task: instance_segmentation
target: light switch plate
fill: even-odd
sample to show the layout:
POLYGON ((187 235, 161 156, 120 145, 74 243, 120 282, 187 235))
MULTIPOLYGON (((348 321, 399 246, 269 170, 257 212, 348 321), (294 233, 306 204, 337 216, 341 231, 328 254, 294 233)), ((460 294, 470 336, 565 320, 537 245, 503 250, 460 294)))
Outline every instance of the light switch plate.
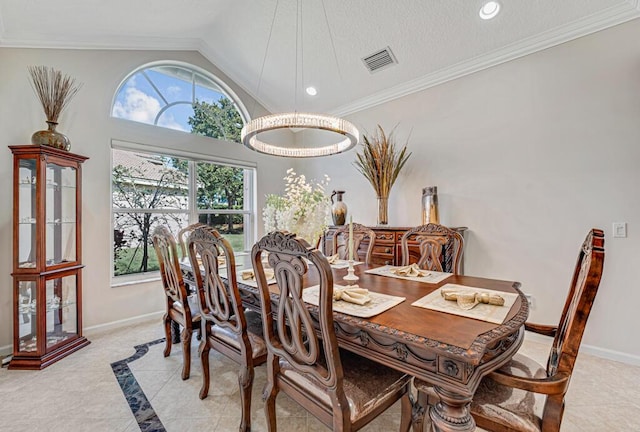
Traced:
POLYGON ((627 224, 624 222, 614 222, 613 225, 613 237, 616 238, 626 238, 627 236, 627 224))

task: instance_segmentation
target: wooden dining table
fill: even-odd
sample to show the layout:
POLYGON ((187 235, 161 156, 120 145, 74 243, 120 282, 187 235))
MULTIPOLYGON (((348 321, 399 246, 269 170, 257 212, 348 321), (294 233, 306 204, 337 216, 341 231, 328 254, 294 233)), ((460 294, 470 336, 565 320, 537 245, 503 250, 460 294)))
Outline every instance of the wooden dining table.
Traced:
MULTIPOLYGON (((334 325, 340 347, 430 383, 441 400, 429 413, 435 430, 441 432, 475 431, 475 423, 470 414, 470 404, 482 377, 495 370, 510 360, 522 343, 524 334, 524 324, 529 314, 529 305, 517 282, 460 275, 452 275, 438 283, 427 283, 366 273, 372 266, 363 264, 355 266, 355 274, 359 277, 358 284, 372 292, 403 297, 407 299, 394 307, 370 318, 362 318, 334 311, 334 325), (414 306, 413 302, 449 283, 518 294, 502 325, 414 306)), ((239 276, 238 281, 243 304, 248 308, 260 310, 260 298, 257 288, 246 283, 239 276)), ((343 278, 347 273, 347 269, 333 269, 334 284, 344 284, 343 278)), ((187 283, 194 281, 190 265, 184 262, 182 269, 187 283)), ((311 286, 317 283, 311 270, 304 286, 311 286)), ((238 271, 252 267, 240 258, 238 271)), ((273 297, 278 295, 277 284, 270 285, 273 297)), ((415 405, 414 416, 426 408, 415 405)), ((312 312, 316 306, 308 305, 312 312)))

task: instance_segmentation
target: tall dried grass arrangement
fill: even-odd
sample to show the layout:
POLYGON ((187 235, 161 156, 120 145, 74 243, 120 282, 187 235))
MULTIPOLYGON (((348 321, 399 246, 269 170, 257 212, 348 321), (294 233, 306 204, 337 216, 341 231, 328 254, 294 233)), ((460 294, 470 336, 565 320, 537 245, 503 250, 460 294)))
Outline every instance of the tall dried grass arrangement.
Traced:
POLYGON ((72 98, 75 96, 82 86, 82 83, 77 83, 75 79, 59 71, 49 67, 43 66, 30 66, 28 69, 31 79, 32 88, 41 102, 47 121, 57 123, 59 117, 72 98))
POLYGON ((411 153, 407 153, 407 145, 398 150, 395 143, 395 127, 387 136, 382 127, 378 125, 375 133, 370 136, 363 135, 363 153, 357 153, 357 158, 354 164, 359 172, 363 174, 373 187, 378 197, 387 198, 393 185, 411 153))

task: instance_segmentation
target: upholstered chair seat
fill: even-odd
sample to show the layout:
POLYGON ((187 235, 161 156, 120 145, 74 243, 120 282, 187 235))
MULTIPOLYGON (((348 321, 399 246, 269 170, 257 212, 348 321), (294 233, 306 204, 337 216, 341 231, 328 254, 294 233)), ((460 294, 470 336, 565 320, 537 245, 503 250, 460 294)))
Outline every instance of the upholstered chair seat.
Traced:
MULTIPOLYGON (((259 313, 252 311, 245 311, 245 317, 247 321, 247 334, 252 350, 252 357, 255 358, 265 357, 267 352, 265 343, 263 337, 263 327, 261 317, 259 313)), ((213 337, 225 342, 240 351, 240 341, 236 333, 234 333, 231 329, 214 325, 213 325, 211 330, 213 337)))
MULTIPOLYGON (((344 392, 349 404, 351 422, 356 423, 361 419, 371 413, 381 406, 387 404, 394 395, 410 383, 411 377, 395 370, 381 366, 380 364, 344 350, 340 350, 340 357, 344 373, 344 392)), ((281 358, 280 363, 282 374, 292 382, 296 383, 301 390, 305 390, 322 404, 327 413, 332 411, 331 398, 323 387, 314 382, 312 378, 295 371, 287 361, 281 358)), ((319 364, 326 367, 321 360, 319 364)))
MULTIPOLYGON (((194 294, 187 297, 187 301, 189 305, 190 313, 193 321, 200 321, 200 308, 197 296, 198 295, 194 294)), ((174 301, 172 307, 180 313, 184 313, 184 309, 180 301, 174 301)))

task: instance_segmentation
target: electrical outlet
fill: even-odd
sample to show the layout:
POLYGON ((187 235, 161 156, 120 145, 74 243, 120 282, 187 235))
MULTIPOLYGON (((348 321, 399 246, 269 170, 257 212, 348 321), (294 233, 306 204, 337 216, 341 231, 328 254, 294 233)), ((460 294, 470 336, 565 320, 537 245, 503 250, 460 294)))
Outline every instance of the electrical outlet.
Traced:
POLYGON ((613 237, 616 238, 626 238, 627 236, 627 226, 626 222, 614 222, 613 225, 613 237))

